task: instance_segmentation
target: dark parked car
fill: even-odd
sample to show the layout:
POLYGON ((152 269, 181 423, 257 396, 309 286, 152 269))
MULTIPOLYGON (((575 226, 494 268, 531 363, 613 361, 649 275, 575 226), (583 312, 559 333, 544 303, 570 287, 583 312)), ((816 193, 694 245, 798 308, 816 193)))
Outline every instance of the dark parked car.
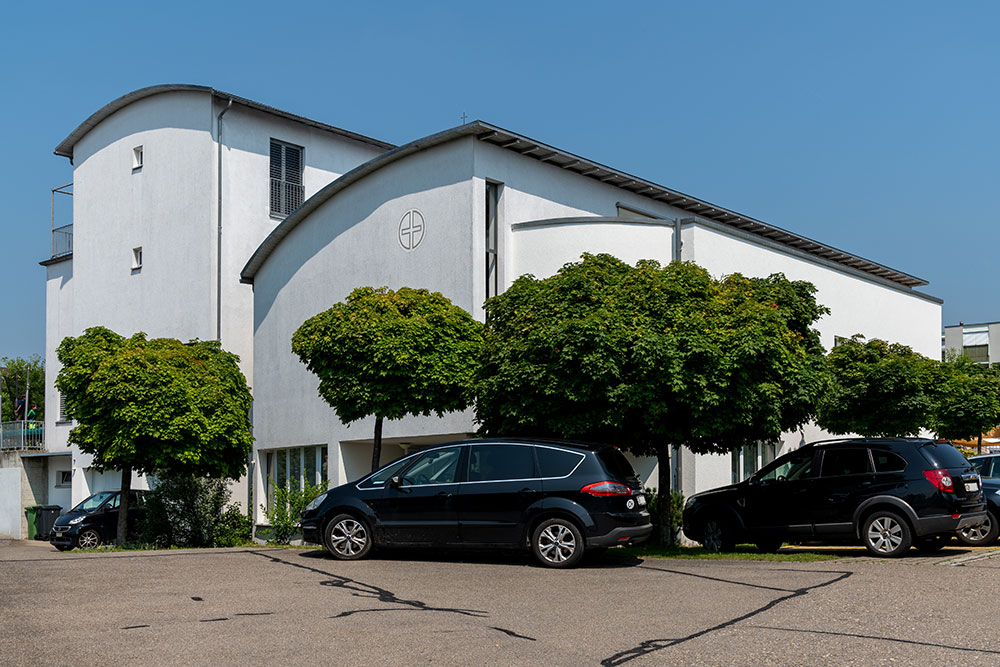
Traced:
POLYGON ((645 541, 652 529, 640 481, 624 455, 613 446, 519 440, 497 439, 454 442, 435 446, 404 457, 359 480, 328 491, 309 504, 301 516, 304 540, 324 545, 336 558, 350 560, 365 557, 374 546, 459 546, 529 548, 541 564, 552 567, 571 567, 579 561, 586 549, 645 541))
POLYGON ((684 534, 712 550, 731 550, 738 541, 754 542, 763 551, 776 551, 783 542, 862 542, 872 555, 884 557, 901 556, 913 546, 925 551, 935 551, 959 531, 981 525, 988 518, 979 474, 951 443, 914 438, 856 439, 817 442, 804 446, 773 461, 742 483, 694 495, 688 500, 684 512, 684 534))
MULTIPOLYGON (((89 497, 56 519, 49 542, 62 552, 76 547, 83 548, 94 548, 105 542, 111 541, 116 537, 119 513, 120 494, 118 490, 109 490, 99 492, 89 497)), ((145 490, 131 490, 128 512, 129 531, 131 534, 145 513, 145 490)))
POLYGON ((987 508, 987 519, 981 526, 965 528, 959 532, 958 539, 965 544, 972 546, 988 546, 994 544, 1000 534, 1000 486, 1000 454, 992 454, 973 457, 969 459, 971 463, 981 475, 987 508))

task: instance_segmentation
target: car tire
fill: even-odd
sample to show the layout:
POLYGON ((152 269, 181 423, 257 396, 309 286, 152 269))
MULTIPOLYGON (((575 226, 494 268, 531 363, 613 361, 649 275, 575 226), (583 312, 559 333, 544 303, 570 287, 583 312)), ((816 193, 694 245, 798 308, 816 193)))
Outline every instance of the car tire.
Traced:
POLYGON ((702 527, 702 544, 706 551, 713 552, 726 552, 735 550, 735 533, 731 522, 720 516, 711 516, 704 523, 702 527))
POLYGON ((761 539, 756 542, 757 549, 762 553, 777 553, 783 544, 783 542, 777 539, 761 539))
POLYGON ((572 521, 561 518, 552 518, 541 522, 534 530, 531 542, 531 549, 536 559, 544 566, 555 568, 567 568, 575 566, 583 557, 585 549, 584 539, 580 531, 572 521))
POLYGON ((345 513, 336 516, 326 524, 323 537, 325 547, 336 558, 342 560, 356 560, 366 557, 371 550, 373 545, 372 534, 366 522, 350 514, 345 513))
POLYGON ((92 528, 87 528, 80 532, 76 541, 76 546, 79 548, 84 549, 97 548, 102 542, 101 537, 97 530, 92 528))
POLYGON ((975 528, 969 528, 958 531, 957 536, 958 540, 962 543, 969 546, 988 546, 996 542, 1000 533, 1000 525, 995 514, 991 511, 987 511, 987 517, 986 522, 975 528))
POLYGON ((912 534, 908 524, 903 518, 893 512, 885 511, 876 511, 866 517, 862 525, 861 535, 866 548, 871 555, 878 557, 898 557, 904 555, 912 545, 912 534))
POLYGON ((936 535, 928 537, 920 538, 914 541, 914 546, 923 553, 931 554, 941 551, 946 544, 950 541, 952 535, 936 535))

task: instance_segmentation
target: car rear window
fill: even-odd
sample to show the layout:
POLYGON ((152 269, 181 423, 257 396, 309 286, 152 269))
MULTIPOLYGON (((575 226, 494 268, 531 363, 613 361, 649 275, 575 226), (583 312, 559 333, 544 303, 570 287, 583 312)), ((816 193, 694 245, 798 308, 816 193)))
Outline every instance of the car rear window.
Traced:
POLYGON ((920 450, 924 457, 937 468, 964 468, 970 465, 968 461, 953 445, 946 443, 930 443, 921 447, 920 450))
POLYGON ((604 465, 609 474, 620 480, 626 480, 637 477, 635 472, 628 460, 617 448, 612 447, 608 447, 597 452, 597 456, 604 465))
POLYGON ((903 458, 896 454, 891 452, 872 450, 872 459, 873 457, 876 472, 896 472, 903 471, 906 467, 907 463, 903 458))
POLYGON ((544 478, 555 478, 569 476, 585 456, 578 452, 574 452, 547 447, 536 447, 536 452, 540 469, 540 476, 544 478))

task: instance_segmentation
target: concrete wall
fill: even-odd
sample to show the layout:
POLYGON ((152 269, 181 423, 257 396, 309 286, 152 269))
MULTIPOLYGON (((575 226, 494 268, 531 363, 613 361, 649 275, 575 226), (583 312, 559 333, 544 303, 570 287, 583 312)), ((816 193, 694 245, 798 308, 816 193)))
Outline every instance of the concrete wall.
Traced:
MULTIPOLYGON (((22 539, 23 510, 21 503, 21 485, 22 471, 19 467, 0 467, 0 534, 17 539, 22 539)), ((7 453, 3 452, 0 457, 6 457, 7 453)))

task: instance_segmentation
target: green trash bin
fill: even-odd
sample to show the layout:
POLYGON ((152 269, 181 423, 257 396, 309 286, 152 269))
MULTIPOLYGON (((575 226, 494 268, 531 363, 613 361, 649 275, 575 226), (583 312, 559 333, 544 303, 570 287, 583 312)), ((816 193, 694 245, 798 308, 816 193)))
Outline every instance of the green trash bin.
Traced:
POLYGON ((35 539, 37 534, 37 523, 36 519, 37 515, 37 510, 42 506, 38 505, 33 505, 25 508, 25 513, 27 520, 28 532, 27 539, 35 539))

